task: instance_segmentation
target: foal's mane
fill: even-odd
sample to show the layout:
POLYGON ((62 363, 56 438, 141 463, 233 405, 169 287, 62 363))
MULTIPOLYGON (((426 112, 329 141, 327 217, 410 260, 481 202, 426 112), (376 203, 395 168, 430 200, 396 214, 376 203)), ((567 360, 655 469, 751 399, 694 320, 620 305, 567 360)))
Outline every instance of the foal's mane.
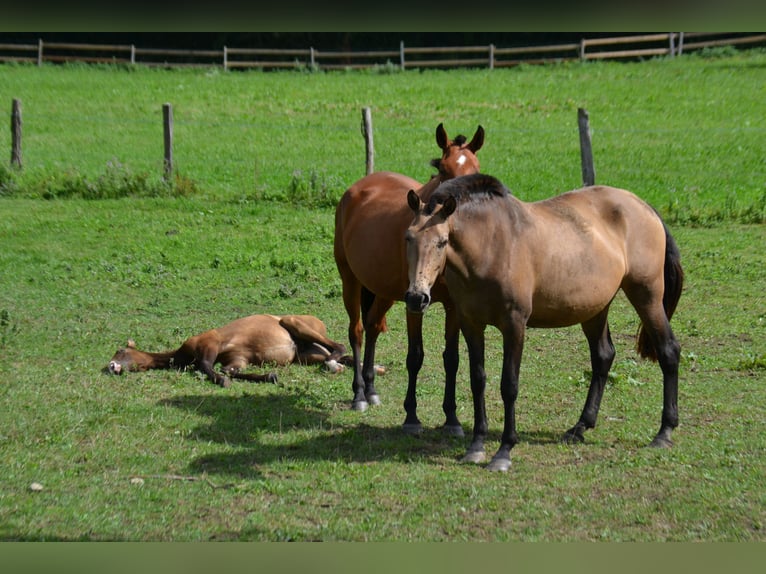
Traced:
POLYGON ((459 205, 467 203, 477 203, 500 197, 504 198, 510 195, 510 191, 496 178, 490 175, 478 173, 455 178, 441 184, 432 195, 425 210, 425 214, 430 214, 449 197, 454 197, 459 205))
MULTIPOLYGON (((460 134, 455 137, 452 141, 451 146, 455 146, 459 147, 465 144, 467 140, 466 136, 460 134)), ((430 161, 430 165, 435 168, 439 169, 441 162, 442 158, 441 157, 435 158, 430 161)))

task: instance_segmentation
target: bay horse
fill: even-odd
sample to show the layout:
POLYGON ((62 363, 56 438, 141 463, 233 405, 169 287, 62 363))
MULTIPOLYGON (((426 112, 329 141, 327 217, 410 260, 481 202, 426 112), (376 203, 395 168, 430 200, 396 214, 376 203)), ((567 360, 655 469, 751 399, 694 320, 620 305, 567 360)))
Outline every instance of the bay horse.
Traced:
MULTIPOLYGON (((348 334, 352 355, 353 375, 352 387, 353 393, 352 409, 362 411, 381 402, 374 385, 374 363, 376 342, 380 333, 386 331, 386 313, 396 301, 403 301, 407 286, 407 261, 401 238, 412 218, 405 202, 409 189, 419 189, 418 193, 425 201, 441 182, 453 177, 480 171, 476 154, 484 142, 484 129, 480 125, 469 143, 461 134, 450 140, 441 122, 436 129, 436 141, 442 152, 441 157, 430 162, 439 171, 424 186, 404 175, 388 171, 375 172, 355 182, 340 199, 335 216, 334 255, 342 282, 344 305, 349 318, 348 334), (363 329, 366 337, 363 364, 360 358, 363 329)), ((446 378, 443 408, 446 416, 445 430, 462 436, 462 428, 456 415, 455 382, 458 365, 458 344, 459 328, 454 310, 443 282, 438 281, 434 288, 434 300, 442 302, 446 312, 444 364, 446 378)), ((417 416, 416 387, 417 377, 424 358, 421 314, 407 313, 408 350, 407 354, 408 386, 404 406, 407 415, 402 429, 415 434, 423 428, 417 416)))
POLYGON ((259 382, 278 382, 276 373, 259 374, 239 372, 249 365, 262 365, 266 363, 284 365, 292 363, 309 364, 325 363, 328 369, 335 372, 343 369, 342 364, 348 362, 344 345, 328 338, 325 324, 318 318, 308 315, 279 315, 259 314, 237 319, 219 328, 212 329, 188 338, 177 350, 155 353, 139 351, 131 339, 127 345, 116 352, 104 370, 109 373, 118 375, 130 371, 145 371, 151 369, 181 369, 194 368, 204 373, 211 382, 223 387, 230 387, 230 378, 259 382), (220 362, 222 373, 216 372, 213 366, 220 362))
POLYGON ((486 325, 493 325, 502 333, 503 355, 500 386, 505 418, 500 447, 487 468, 506 472, 510 466, 510 450, 518 442, 515 413, 521 359, 526 327, 554 328, 580 324, 589 345, 593 373, 585 405, 578 422, 562 436, 565 442, 584 442, 584 430, 594 428, 608 373, 615 355, 607 320, 609 306, 621 288, 641 319, 636 348, 640 355, 659 362, 663 377, 664 394, 661 427, 650 446, 672 447, 671 433, 678 423, 677 395, 680 348, 669 323, 681 295, 684 275, 677 245, 657 212, 632 192, 607 186, 584 187, 543 201, 525 203, 512 196, 500 181, 490 176, 478 174, 454 179, 441 185, 426 203, 412 190, 406 199, 414 217, 405 235, 410 280, 405 302, 410 313, 423 313, 432 300, 432 287, 443 274, 455 305, 468 350, 474 410, 473 439, 462 461, 480 463, 485 460, 484 443, 488 430, 484 398, 485 382, 484 353, 486 325))

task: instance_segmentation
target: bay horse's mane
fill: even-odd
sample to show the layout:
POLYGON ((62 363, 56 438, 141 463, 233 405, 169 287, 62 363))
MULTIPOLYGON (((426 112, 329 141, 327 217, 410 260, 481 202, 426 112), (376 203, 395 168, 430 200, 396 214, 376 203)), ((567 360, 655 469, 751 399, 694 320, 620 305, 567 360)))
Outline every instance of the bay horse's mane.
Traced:
POLYGON ((447 181, 439 186, 430 198, 424 213, 430 214, 450 196, 455 198, 459 204, 479 202, 499 197, 504 198, 512 193, 496 178, 490 175, 478 173, 455 178, 447 181))
MULTIPOLYGON (((459 134, 453 139, 450 145, 459 147, 464 145, 467 140, 466 136, 459 134)), ((439 170, 442 158, 440 157, 430 160, 430 165, 435 168, 439 170)))

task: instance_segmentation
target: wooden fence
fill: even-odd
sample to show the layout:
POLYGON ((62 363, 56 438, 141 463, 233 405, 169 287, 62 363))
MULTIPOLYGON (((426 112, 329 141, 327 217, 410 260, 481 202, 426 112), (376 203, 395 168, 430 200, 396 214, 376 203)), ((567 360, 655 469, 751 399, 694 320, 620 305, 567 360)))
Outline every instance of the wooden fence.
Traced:
POLYGON ((257 69, 302 68, 326 70, 368 68, 378 66, 392 66, 399 69, 468 67, 481 68, 511 67, 516 65, 579 60, 628 59, 661 56, 674 56, 699 49, 724 46, 766 46, 766 34, 737 35, 729 33, 685 32, 665 33, 584 39, 574 43, 526 47, 470 46, 438 47, 406 47, 402 41, 397 50, 361 51, 321 51, 313 48, 301 49, 254 49, 239 47, 224 47, 220 50, 189 50, 142 48, 130 45, 89 44, 44 42, 41 38, 36 44, 0 44, 0 62, 54 63, 71 62, 106 63, 180 67, 193 66, 202 67, 221 66, 225 69, 257 69))

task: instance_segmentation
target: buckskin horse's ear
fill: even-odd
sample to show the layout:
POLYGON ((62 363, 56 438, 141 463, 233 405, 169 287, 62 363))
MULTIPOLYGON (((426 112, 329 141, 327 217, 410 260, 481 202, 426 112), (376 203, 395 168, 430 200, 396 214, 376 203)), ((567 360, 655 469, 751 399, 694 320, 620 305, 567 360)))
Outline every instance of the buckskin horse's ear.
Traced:
POLYGON ((446 132, 443 126, 443 123, 440 123, 436 129, 436 141, 439 147, 445 152, 449 145, 449 140, 446 132))
POLYGON ((457 206, 457 201, 454 196, 450 195, 445 200, 440 213, 443 218, 446 219, 456 210, 457 206))
POLYGON ((467 147, 469 150, 475 154, 482 146, 484 141, 484 131, 483 126, 479 125, 471 141, 467 147))
POLYGON ((409 206, 413 212, 418 213, 420 209, 420 197, 416 194, 414 190, 410 189, 407 195, 407 201, 409 206))

